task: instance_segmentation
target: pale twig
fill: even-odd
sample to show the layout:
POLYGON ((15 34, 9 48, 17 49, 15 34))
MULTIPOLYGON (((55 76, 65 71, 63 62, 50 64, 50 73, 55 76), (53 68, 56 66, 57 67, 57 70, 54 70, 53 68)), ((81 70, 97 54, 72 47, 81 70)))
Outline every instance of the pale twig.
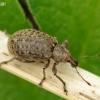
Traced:
MULTIPOLYGON (((49 91, 53 92, 54 94, 59 95, 59 96, 69 100, 100 100, 100 77, 97 76, 80 68, 77 68, 81 75, 90 83, 91 83, 92 86, 87 85, 78 75, 75 69, 74 69, 69 65, 71 64, 65 64, 61 63, 58 65, 57 66, 58 72, 57 74, 66 82, 66 86, 68 91, 68 95, 64 94, 63 90, 63 86, 61 82, 54 76, 52 72, 53 61, 52 59, 49 68, 46 69, 46 79, 43 84, 42 88, 44 88, 49 91)), ((14 60, 15 61, 10 62, 7 64, 5 64, 1 65, 1 68, 22 78, 28 81, 33 83, 34 84, 38 85, 41 80, 43 76, 43 68, 44 64, 42 63, 37 62, 31 63, 22 63, 18 61, 14 60)), ((12 58, 13 58, 13 56, 9 54, 9 53, 7 49, 7 42, 8 36, 2 32, 0 32, 0 62, 8 60, 12 58)))

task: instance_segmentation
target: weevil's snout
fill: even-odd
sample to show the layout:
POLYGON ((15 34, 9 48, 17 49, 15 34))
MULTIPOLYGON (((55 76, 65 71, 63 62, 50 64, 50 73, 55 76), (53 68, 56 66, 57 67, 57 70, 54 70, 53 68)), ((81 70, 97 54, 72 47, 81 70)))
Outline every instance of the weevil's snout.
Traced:
POLYGON ((74 68, 78 66, 78 61, 74 59, 68 50, 66 48, 66 62, 70 63, 73 68, 74 66, 74 68))
POLYGON ((77 67, 78 65, 78 61, 75 60, 72 56, 71 54, 70 56, 70 60, 66 62, 69 62, 70 63, 72 67, 77 67))
POLYGON ((60 45, 57 45, 54 49, 53 53, 53 57, 52 58, 57 62, 66 62, 70 63, 72 67, 77 67, 78 63, 72 56, 68 50, 64 47, 60 45))

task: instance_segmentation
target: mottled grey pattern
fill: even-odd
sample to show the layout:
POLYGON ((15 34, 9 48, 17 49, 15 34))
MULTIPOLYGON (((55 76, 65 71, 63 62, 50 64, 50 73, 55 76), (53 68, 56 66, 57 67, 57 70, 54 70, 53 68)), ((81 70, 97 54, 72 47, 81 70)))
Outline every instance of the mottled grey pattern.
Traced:
POLYGON ((20 61, 21 62, 25 62, 27 63, 37 61, 44 61, 42 62, 46 61, 46 62, 43 68, 43 77, 40 83, 38 84, 41 85, 45 81, 46 77, 45 69, 49 67, 50 62, 50 58, 54 59, 55 63, 53 64, 52 71, 55 76, 62 82, 64 91, 67 95, 66 83, 64 82, 62 78, 60 78, 57 74, 57 70, 56 65, 60 63, 61 62, 68 62, 72 65, 71 66, 75 68, 78 74, 87 84, 91 86, 91 84, 84 79, 80 74, 77 69, 78 62, 75 60, 67 49, 68 47, 68 41, 66 40, 61 44, 63 45, 59 45, 56 39, 56 38, 53 37, 48 35, 48 34, 42 32, 34 29, 22 29, 24 30, 20 30, 16 32, 11 36, 10 37, 8 40, 8 49, 10 53, 14 55, 14 58, 11 59, 7 61, 1 62, 0 65, 3 64, 5 64, 14 60, 15 59, 20 61))
POLYGON ((8 43, 8 49, 10 53, 17 56, 30 61, 34 60, 37 61, 35 60, 39 60, 41 61, 50 59, 52 56, 53 50, 54 48, 57 44, 57 40, 54 38, 50 36, 49 35, 34 29, 22 29, 24 30, 20 30, 16 32, 9 38, 8 43))

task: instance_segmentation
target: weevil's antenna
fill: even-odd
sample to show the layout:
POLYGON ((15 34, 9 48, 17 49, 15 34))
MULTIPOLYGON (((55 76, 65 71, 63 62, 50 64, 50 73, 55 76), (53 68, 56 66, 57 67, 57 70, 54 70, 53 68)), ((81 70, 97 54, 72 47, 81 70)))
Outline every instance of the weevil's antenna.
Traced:
MULTIPOLYGON (((78 61, 83 59, 86 58, 91 58, 96 57, 100 57, 100 54, 96 55, 89 56, 87 55, 82 57, 78 59, 78 61)), ((80 74, 77 69, 77 67, 75 67, 76 70, 79 76, 90 86, 92 85, 84 79, 80 74)))
POLYGON ((78 61, 83 59, 86 58, 98 57, 100 57, 100 54, 96 55, 90 56, 87 55, 82 57, 78 59, 78 61))
POLYGON ((92 85, 84 79, 80 74, 77 69, 77 67, 75 67, 76 70, 79 76, 90 86, 92 85))

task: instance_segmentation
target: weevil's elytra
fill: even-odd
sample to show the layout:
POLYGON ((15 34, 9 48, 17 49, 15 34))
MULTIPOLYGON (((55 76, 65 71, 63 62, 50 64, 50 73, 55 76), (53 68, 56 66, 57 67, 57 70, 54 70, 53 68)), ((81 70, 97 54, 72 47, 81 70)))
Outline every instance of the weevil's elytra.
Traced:
POLYGON ((67 62, 71 64, 71 66, 75 68, 79 76, 89 85, 92 85, 84 79, 77 70, 76 67, 77 69, 78 62, 75 60, 67 49, 68 47, 68 41, 66 40, 61 44, 63 45, 59 45, 57 39, 45 33, 38 30, 32 29, 22 29, 24 30, 20 30, 16 32, 11 36, 10 37, 8 40, 8 49, 10 53, 14 55, 14 58, 11 59, 7 61, 1 62, 0 64, 4 64, 12 61, 15 59, 20 61, 21 62, 25 62, 27 63, 36 61, 40 61, 45 62, 45 64, 43 70, 43 78, 39 84, 39 85, 43 85, 42 84, 46 78, 45 71, 45 69, 49 67, 50 62, 50 58, 51 58, 56 62, 53 65, 52 70, 53 74, 63 83, 63 88, 65 93, 67 94, 66 83, 64 82, 62 78, 60 78, 57 74, 57 70, 56 66, 61 62, 67 62))
POLYGON ((17 56, 27 60, 31 61, 35 60, 34 61, 38 60, 42 61, 43 60, 47 60, 52 57, 53 50, 55 45, 57 44, 57 40, 54 38, 42 32, 36 30, 30 29, 23 29, 25 30, 21 30, 17 32, 9 38, 8 43, 8 49, 10 53, 17 56))

